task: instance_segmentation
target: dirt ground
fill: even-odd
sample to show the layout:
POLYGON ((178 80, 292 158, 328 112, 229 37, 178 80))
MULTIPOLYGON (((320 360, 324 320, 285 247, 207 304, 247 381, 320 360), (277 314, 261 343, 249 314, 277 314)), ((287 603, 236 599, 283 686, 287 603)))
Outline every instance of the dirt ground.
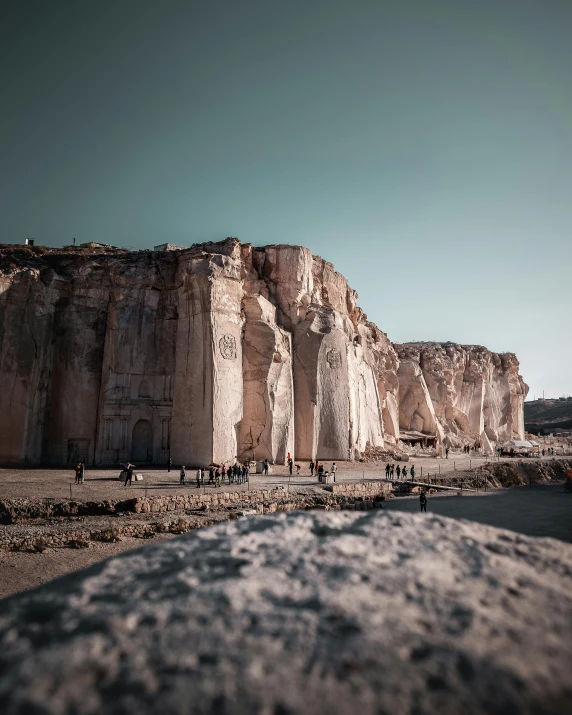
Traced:
MULTIPOLYGON (((169 474, 166 469, 140 468, 135 471, 143 475, 143 480, 126 487, 118 479, 120 469, 86 469, 85 483, 81 485, 74 484, 74 470, 34 468, 28 469, 0 469, 0 498, 17 498, 21 497, 38 498, 50 497, 60 499, 70 498, 84 500, 122 499, 143 492, 149 495, 171 495, 187 493, 189 489, 195 489, 194 470, 188 469, 186 486, 179 486, 179 468, 175 466, 169 474)), ((449 459, 425 457, 414 457, 406 466, 415 465, 416 478, 423 479, 429 474, 452 475, 485 464, 490 458, 451 454, 449 459)), ((295 487, 318 486, 318 481, 310 476, 309 462, 300 462, 301 473, 298 477, 295 471, 290 479, 285 466, 274 466, 269 476, 251 475, 249 485, 232 485, 232 490, 236 491, 288 485, 295 487)), ((385 462, 337 462, 337 480, 349 482, 384 477, 385 462)), ((206 490, 213 490, 213 486, 205 485, 206 490)), ((332 462, 326 462, 326 469, 330 468, 332 462)), ((554 459, 547 457, 543 461, 554 459)))
MULTIPOLYGON (((562 484, 545 484, 488 492, 459 496, 429 495, 428 512, 487 524, 516 531, 533 536, 547 536, 572 542, 572 495, 564 493, 562 484)), ((0 498, 40 497, 71 498, 85 500, 119 499, 128 494, 169 495, 184 493, 196 489, 191 469, 187 485, 179 486, 178 467, 169 473, 164 469, 139 469, 145 479, 126 488, 118 479, 119 469, 87 469, 85 485, 74 485, 73 471, 57 469, 0 469, 0 498)), ((86 549, 50 548, 43 553, 0 552, 0 598, 34 587, 72 571, 82 569, 121 552, 144 547, 148 542, 132 538, 124 538, 118 543, 91 542, 86 549)), ((287 485, 295 491, 318 488, 318 481, 310 477, 308 463, 303 461, 301 475, 289 477, 284 467, 274 467, 270 476, 251 475, 250 485, 232 485, 233 492, 287 485)), ((415 458, 407 465, 415 464, 417 479, 436 474, 451 476, 483 464, 489 459, 452 454, 449 459, 415 458)), ((385 462, 338 462, 337 482, 348 482, 385 477, 385 462)), ((387 510, 419 511, 418 497, 397 497, 386 502, 387 510)), ((203 488, 208 492, 215 487, 207 485, 203 488)), ((158 534, 157 539, 173 537, 158 534)))
MULTIPOLYGON (((123 552, 143 547, 147 542, 133 538, 125 538, 121 541, 114 543, 91 542, 88 548, 82 549, 71 549, 64 547, 47 549, 44 553, 10 552, 0 552, 0 599, 18 592, 31 589, 65 574, 86 568, 98 562, 123 552)), ((156 536, 153 543, 173 536, 165 534, 156 536)))
MULTIPOLYGON (((428 495, 427 512, 455 518, 468 520, 514 531, 536 537, 551 537, 572 543, 572 494, 564 493, 563 484, 538 484, 531 487, 525 486, 468 495, 458 496, 428 495)), ((386 508, 392 510, 415 512, 420 511, 419 496, 394 498, 386 502, 386 508)))

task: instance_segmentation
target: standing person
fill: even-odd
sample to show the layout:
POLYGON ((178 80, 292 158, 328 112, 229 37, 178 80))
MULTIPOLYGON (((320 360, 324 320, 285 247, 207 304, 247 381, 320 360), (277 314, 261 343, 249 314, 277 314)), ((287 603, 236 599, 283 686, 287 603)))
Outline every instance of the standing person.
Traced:
POLYGON ((169 456, 167 464, 168 468, 168 472, 172 471, 171 470, 172 464, 171 456, 170 458, 169 456))
POLYGON ((196 481, 197 489, 200 489, 201 485, 202 477, 202 471, 200 467, 197 469, 196 476, 196 481))
POLYGON ((335 462, 333 462, 331 468, 331 472, 333 476, 333 480, 334 482, 336 481, 336 477, 337 467, 335 462))
POLYGON ((185 476, 186 474, 185 467, 186 466, 182 465, 180 471, 180 484, 183 485, 185 484, 185 476))
POLYGON ((399 481, 401 473, 401 469, 399 465, 397 465, 396 472, 397 478, 399 481))
POLYGON ((245 482, 248 482, 249 480, 249 465, 247 461, 245 464, 244 470, 244 474, 245 482))
POLYGON ((310 470, 311 474, 311 477, 313 477, 314 473, 314 468, 315 466, 314 461, 311 461, 309 465, 310 470))
POLYGON ((221 477, 223 484, 227 473, 227 470, 225 465, 223 464, 221 468, 221 477))
POLYGON ((402 470, 402 478, 405 480, 407 476, 407 468, 405 465, 402 470))
POLYGON ((293 471, 293 460, 290 458, 288 462, 289 472, 290 476, 292 475, 293 471))
POLYGON ((387 463, 385 469, 386 476, 386 480, 390 479, 389 478, 390 470, 391 468, 389 463, 387 463))
POLYGON ((300 473, 301 467, 298 463, 296 466, 296 474, 299 475, 300 473))
POLYGON ((80 464, 79 483, 82 484, 84 483, 85 471, 85 465, 82 461, 80 464))
POLYGON ((424 491, 422 491, 420 495, 420 511, 422 512, 426 512, 427 510, 427 499, 426 495, 424 491))
POLYGON ((214 479, 214 469, 211 464, 211 466, 209 469, 209 484, 213 483, 214 479))
POLYGON ((75 470, 75 483, 77 484, 79 483, 81 467, 81 463, 78 462, 76 465, 75 470))
POLYGON ((415 466, 413 463, 410 470, 411 480, 412 481, 414 481, 415 475, 415 466))
POLYGON ((220 474, 220 470, 217 468, 215 471, 215 487, 220 487, 221 485, 220 474))
POLYGON ((445 451, 446 457, 446 459, 448 459, 449 453, 449 447, 446 447, 445 451))
POLYGON ((127 473, 126 476, 124 486, 126 486, 128 481, 129 481, 130 486, 132 486, 132 482, 134 469, 134 465, 130 463, 128 463, 127 473))

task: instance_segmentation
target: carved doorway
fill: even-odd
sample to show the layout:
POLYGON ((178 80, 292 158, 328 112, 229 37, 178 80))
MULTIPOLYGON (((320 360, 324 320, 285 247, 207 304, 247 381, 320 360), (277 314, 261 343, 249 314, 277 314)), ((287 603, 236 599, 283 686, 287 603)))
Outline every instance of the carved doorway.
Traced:
POLYGON ((147 420, 141 419, 134 424, 132 435, 132 445, 131 450, 133 462, 152 462, 152 457, 153 439, 151 423, 147 420))

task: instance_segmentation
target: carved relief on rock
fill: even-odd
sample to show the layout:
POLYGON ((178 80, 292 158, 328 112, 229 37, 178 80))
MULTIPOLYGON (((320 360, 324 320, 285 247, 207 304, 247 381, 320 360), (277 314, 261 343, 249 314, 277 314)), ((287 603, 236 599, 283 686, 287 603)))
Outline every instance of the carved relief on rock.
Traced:
POLYGON ((340 369, 342 362, 341 355, 339 350, 335 348, 332 348, 327 351, 326 355, 326 359, 331 369, 340 369))
POLYGON ((219 347, 221 355, 224 359, 235 360, 237 356, 237 352, 236 341, 235 337, 231 335, 225 334, 220 338, 219 343, 219 347))

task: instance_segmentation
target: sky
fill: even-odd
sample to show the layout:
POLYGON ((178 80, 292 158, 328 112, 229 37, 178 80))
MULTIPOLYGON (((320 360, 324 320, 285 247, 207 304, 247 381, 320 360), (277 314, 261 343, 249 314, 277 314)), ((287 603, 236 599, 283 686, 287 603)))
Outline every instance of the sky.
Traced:
POLYGON ((163 0, 2 0, 0 11, 0 243, 21 243, 27 236, 48 247, 92 241, 143 249, 168 241, 182 246, 233 236, 256 245, 283 243, 302 245, 332 262, 358 292, 360 307, 395 342, 433 340, 485 345, 492 350, 516 352, 531 397, 572 395, 572 1, 566 0, 163 0))

